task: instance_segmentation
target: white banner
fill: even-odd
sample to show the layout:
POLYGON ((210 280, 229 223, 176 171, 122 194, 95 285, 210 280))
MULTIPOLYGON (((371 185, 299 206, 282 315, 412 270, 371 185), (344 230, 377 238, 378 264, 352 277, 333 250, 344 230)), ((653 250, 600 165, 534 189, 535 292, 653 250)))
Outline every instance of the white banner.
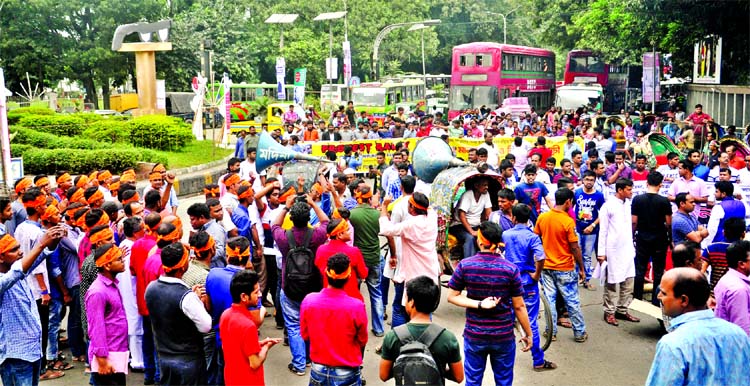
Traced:
POLYGON ((204 140, 203 129, 203 107, 205 95, 207 79, 198 72, 198 76, 193 78, 191 85, 192 89, 196 95, 193 98, 190 103, 191 108, 194 112, 194 117, 192 127, 193 134, 197 140, 204 140))
POLYGON ((283 57, 278 57, 276 63, 276 71, 277 93, 277 99, 281 101, 286 100, 285 79, 285 72, 286 70, 285 65, 285 61, 283 57))
POLYGON ((164 79, 156 79, 156 109, 161 110, 166 109, 166 88, 164 79))
POLYGON ((350 82, 352 74, 351 61, 351 50, 349 41, 345 41, 342 43, 343 51, 343 66, 344 84, 350 87, 350 82))
POLYGON ((643 88, 642 93, 644 103, 651 103, 655 101, 659 101, 661 99, 660 90, 660 85, 659 81, 660 77, 660 68, 659 53, 648 52, 643 54, 643 80, 642 84, 643 88))
POLYGON ((337 79, 338 77, 338 62, 336 57, 332 57, 334 58, 327 58, 326 61, 326 79, 333 80, 337 79))

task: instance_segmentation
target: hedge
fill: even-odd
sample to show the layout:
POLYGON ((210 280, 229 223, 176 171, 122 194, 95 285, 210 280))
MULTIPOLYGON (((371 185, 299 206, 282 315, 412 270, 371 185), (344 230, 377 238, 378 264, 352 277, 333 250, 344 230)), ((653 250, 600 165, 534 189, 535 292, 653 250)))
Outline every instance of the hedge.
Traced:
POLYGON ((72 115, 27 115, 19 120, 18 125, 30 128, 47 133, 63 136, 75 136, 81 134, 85 127, 86 123, 83 118, 72 115))
POLYGON ((19 108, 8 111, 7 116, 8 123, 11 125, 16 124, 22 118, 28 115, 53 115, 56 113, 51 109, 47 108, 35 107, 22 107, 24 108, 19 108))
POLYGON ((130 141, 134 146, 160 150, 175 150, 183 147, 192 141, 193 137, 191 127, 179 118, 160 115, 148 115, 134 118, 133 120, 127 122, 128 131, 130 132, 130 141))
POLYGON ((23 127, 13 127, 10 131, 15 133, 12 140, 13 144, 21 144, 33 146, 37 148, 50 149, 68 148, 69 149, 99 149, 110 148, 113 146, 110 143, 100 142, 94 139, 90 139, 78 137, 72 137, 60 136, 23 127))
POLYGON ((114 171, 120 171, 130 167, 135 167, 138 162, 155 162, 166 163, 166 158, 161 156, 150 150, 130 148, 115 148, 111 149, 92 150, 70 149, 27 149, 23 152, 24 162, 24 171, 29 174, 53 174, 58 170, 67 170, 74 174, 85 173, 98 169, 108 169, 114 171))
POLYGON ((11 157, 23 157, 23 156, 27 150, 31 149, 35 149, 35 147, 31 145, 21 144, 12 143, 11 146, 11 157))
POLYGON ((84 131, 82 137, 101 142, 114 143, 128 143, 130 139, 130 132, 126 121, 119 119, 114 119, 110 118, 90 123, 84 131))

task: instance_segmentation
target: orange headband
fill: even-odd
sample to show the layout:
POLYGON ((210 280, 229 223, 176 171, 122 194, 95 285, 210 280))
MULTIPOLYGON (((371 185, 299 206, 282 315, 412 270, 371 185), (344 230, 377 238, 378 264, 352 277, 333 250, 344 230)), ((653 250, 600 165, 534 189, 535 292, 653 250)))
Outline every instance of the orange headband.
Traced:
POLYGON ((365 202, 363 201, 372 197, 372 191, 368 191, 368 192, 364 194, 358 191, 358 192, 355 193, 356 201, 357 199, 358 203, 362 203, 365 202))
POLYGON ((171 267, 165 266, 167 265, 162 265, 163 270, 164 268, 165 273, 170 273, 170 272, 178 270, 184 267, 188 263, 189 259, 189 249, 183 245, 182 244, 183 249, 183 253, 182 257, 178 263, 171 267))
POLYGON ((311 189, 315 191, 319 194, 322 194, 323 192, 322 185, 321 187, 320 183, 314 183, 316 184, 312 185, 311 189))
POLYGON ((180 217, 175 216, 175 219, 171 222, 170 223, 176 227, 178 229, 182 229, 182 223, 180 217))
POLYGON ((45 205, 47 200, 46 201, 46 196, 42 194, 40 194, 35 200, 31 201, 27 201, 23 202, 24 207, 27 208, 37 208, 37 207, 45 205))
POLYGON ((290 187, 287 191, 282 194, 279 198, 280 202, 285 203, 289 196, 296 194, 296 190, 292 187, 290 187))
POLYGON ((97 226, 104 225, 108 225, 110 221, 110 219, 107 213, 103 211, 102 216, 92 228, 97 226))
POLYGON ((89 239, 92 245, 95 245, 103 241, 108 241, 113 239, 114 235, 113 231, 109 228, 106 228, 92 235, 90 235, 89 239))
POLYGON ((227 258, 232 257, 249 257, 250 255, 250 250, 249 246, 245 250, 241 251, 239 247, 232 248, 227 243, 226 250, 226 256, 227 258))
POLYGON ((338 208, 335 208, 332 214, 331 218, 334 219, 342 219, 342 218, 338 210, 338 208))
POLYGON ((238 174, 232 174, 228 176, 223 180, 224 185, 228 187, 234 184, 239 183, 241 179, 240 178, 238 174))
POLYGON ((211 189, 205 188, 204 189, 204 195, 209 195, 212 197, 217 197, 220 195, 220 191, 219 187, 216 187, 211 189))
POLYGON ((237 197, 240 199, 251 198, 255 196, 253 189, 251 188, 249 188, 237 197))
POLYGON ((89 182, 89 178, 85 175, 81 175, 79 178, 77 184, 76 182, 76 187, 81 188, 83 188, 89 182))
POLYGON ((85 219, 86 215, 90 210, 86 210, 83 214, 75 220, 75 225, 82 229, 86 229, 85 223, 85 219))
POLYGON ((205 246, 199 248, 195 247, 191 247, 195 253, 199 253, 210 250, 210 249, 214 247, 215 243, 213 237, 209 235, 208 241, 207 242, 205 246))
POLYGON ((131 183, 136 182, 136 177, 135 172, 129 171, 123 173, 120 177, 120 181, 123 183, 131 183))
POLYGON ((76 211, 83 208, 84 207, 78 207, 76 208, 66 209, 65 212, 66 215, 72 219, 73 218, 76 211))
POLYGON ((100 191, 98 190, 93 194, 86 200, 89 205, 90 205, 96 202, 96 201, 104 199, 103 193, 100 191))
POLYGON ((107 170, 104 171, 98 174, 97 178, 99 182, 104 182, 108 179, 112 177, 112 173, 107 170))
POLYGON ((166 172, 166 168, 163 165, 159 164, 152 169, 152 172, 160 172, 158 173, 166 172))
POLYGON ((336 274, 334 270, 329 268, 326 272, 326 273, 329 279, 339 280, 348 278, 351 274, 351 266, 352 265, 348 266, 347 270, 343 272, 340 274, 336 274))
POLYGON ((78 188, 70 198, 69 200, 72 204, 72 202, 77 202, 81 203, 85 205, 89 205, 88 204, 84 198, 84 191, 82 188, 78 188))
POLYGON ((149 175, 149 180, 153 180, 157 179, 161 180, 162 178, 161 173, 157 171, 152 171, 149 175))
POLYGON ((146 234, 147 234, 151 235, 156 233, 156 229, 158 228, 161 223, 161 218, 160 221, 156 224, 152 228, 145 224, 144 225, 144 226, 146 230, 146 234))
POLYGON ((140 197, 137 191, 132 197, 128 199, 123 201, 123 205, 127 204, 131 202, 136 202, 140 201, 140 197))
POLYGON ((491 242, 482 235, 481 230, 477 230, 477 241, 479 245, 489 245, 490 249, 494 250, 497 246, 497 244, 491 242))
POLYGON ((426 211, 429 209, 419 204, 414 200, 413 196, 410 196, 409 201, 410 204, 417 209, 424 210, 422 211, 426 211))
POLYGON ((57 177, 56 181, 58 185, 62 183, 69 182, 71 179, 71 175, 67 173, 65 173, 57 177))
POLYGON ((179 241, 181 228, 174 227, 176 228, 171 232, 166 235, 158 235, 157 238, 157 242, 161 241, 165 241, 172 242, 179 241))
POLYGON ((15 238, 14 238, 9 234, 4 234, 0 239, 0 254, 4 254, 19 245, 15 238))
POLYGON ((88 175, 89 182, 90 181, 97 181, 98 171, 95 171, 88 175))
POLYGON ((118 181, 110 184, 109 189, 110 191, 114 193, 118 191, 120 187, 120 182, 118 181))
POLYGON ((331 237, 339 236, 338 235, 349 231, 349 226, 348 221, 344 220, 340 220, 342 221, 328 234, 329 239, 331 237))
POLYGON ((59 214, 60 213, 56 205, 48 205, 41 217, 42 220, 48 220, 49 218, 59 214))
POLYGON ((18 183, 15 188, 16 193, 19 194, 32 185, 33 183, 31 179, 27 177, 24 177, 18 183))
POLYGON ((96 260, 96 267, 102 267, 107 264, 112 262, 120 258, 123 254, 120 248, 116 246, 113 246, 109 249, 101 256, 96 260))
POLYGON ((41 187, 45 185, 49 185, 49 179, 46 177, 42 177, 35 182, 35 184, 37 187, 41 187))

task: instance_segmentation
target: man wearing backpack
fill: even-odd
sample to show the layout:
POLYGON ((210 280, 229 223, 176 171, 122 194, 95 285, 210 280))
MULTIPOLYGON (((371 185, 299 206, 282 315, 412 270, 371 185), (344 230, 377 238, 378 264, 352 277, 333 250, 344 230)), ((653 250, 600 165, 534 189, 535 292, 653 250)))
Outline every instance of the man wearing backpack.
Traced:
POLYGON ((526 335, 520 341, 524 343, 521 350, 525 352, 531 349, 532 332, 524 300, 524 292, 519 270, 516 265, 504 259, 502 255, 496 252, 502 240, 502 230, 498 224, 486 221, 481 223, 476 236, 480 251, 477 255, 464 259, 457 265, 448 285, 448 302, 467 309, 464 336, 464 349, 467 386, 481 386, 488 355, 490 359, 496 385, 512 385, 516 348, 513 327, 516 317, 526 335), (466 295, 461 293, 466 289, 466 295))
POLYGON ((286 200, 286 204, 272 224, 272 233, 282 257, 282 288, 280 300, 289 340, 289 344, 292 356, 292 361, 288 366, 289 371, 298 376, 304 376, 306 364, 306 349, 305 342, 300 333, 300 312, 301 302, 307 294, 320 291, 322 284, 320 274, 314 263, 316 250, 327 240, 326 230, 329 218, 315 203, 310 196, 303 196, 307 202, 295 201, 298 196, 292 195, 286 200), (321 222, 314 228, 309 228, 310 214, 311 207, 321 222), (284 230, 281 226, 288 212, 294 227, 289 230, 284 230))
POLYGON ((454 334, 442 327, 432 323, 430 316, 436 309, 440 300, 440 289, 431 277, 420 276, 406 282, 406 311, 409 316, 409 322, 390 331, 384 336, 379 373, 380 379, 384 382, 394 377, 397 385, 413 385, 417 384, 436 385, 444 385, 445 378, 460 383, 465 379, 459 344, 454 334))

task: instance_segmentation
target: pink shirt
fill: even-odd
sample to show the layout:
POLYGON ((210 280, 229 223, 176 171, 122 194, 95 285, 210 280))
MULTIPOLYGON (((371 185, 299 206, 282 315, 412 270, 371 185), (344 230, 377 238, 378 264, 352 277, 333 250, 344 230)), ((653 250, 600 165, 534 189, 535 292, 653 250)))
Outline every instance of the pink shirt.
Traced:
POLYGON ((714 290, 717 305, 715 311, 715 316, 740 326, 744 330, 746 334, 750 335, 750 278, 738 271, 730 268, 717 284, 714 290))
MULTIPOLYGON (((696 198, 708 197, 708 193, 705 182, 699 178, 694 176, 689 180, 685 180, 684 177, 680 177, 672 183, 669 189, 669 195, 674 196, 684 192, 696 198)), ((697 217, 700 212, 700 205, 696 204, 694 211, 692 213, 693 216, 697 217)))

